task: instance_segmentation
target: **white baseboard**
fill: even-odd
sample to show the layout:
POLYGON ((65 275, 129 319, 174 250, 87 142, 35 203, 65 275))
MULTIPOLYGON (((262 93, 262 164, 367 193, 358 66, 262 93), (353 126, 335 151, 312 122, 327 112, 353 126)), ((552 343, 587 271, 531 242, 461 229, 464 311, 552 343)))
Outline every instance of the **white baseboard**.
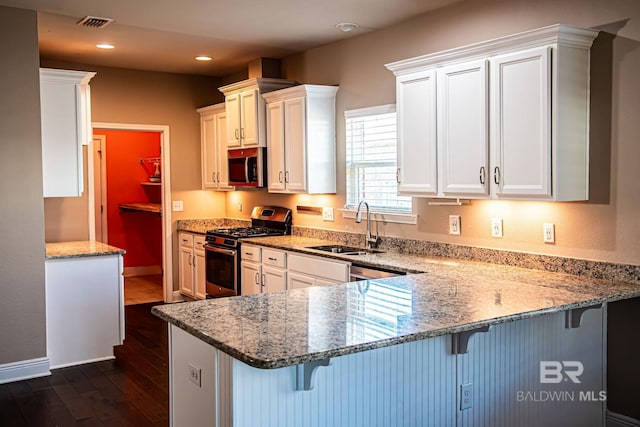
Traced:
POLYGON ((623 415, 608 411, 607 414, 607 427, 640 427, 640 421, 623 415))
POLYGON ((36 359, 27 360, 0 365, 0 384, 51 375, 49 359, 45 357, 36 359))
POLYGON ((159 265, 152 265, 148 266, 125 267, 123 273, 124 277, 145 276, 150 275, 158 275, 162 274, 162 267, 159 265))
POLYGON ((70 362, 72 363, 66 363, 54 366, 51 366, 51 369, 58 369, 67 367, 80 365, 85 364, 98 362, 115 359, 115 356, 104 356, 106 357, 101 357, 97 358, 84 360, 80 361, 70 362))

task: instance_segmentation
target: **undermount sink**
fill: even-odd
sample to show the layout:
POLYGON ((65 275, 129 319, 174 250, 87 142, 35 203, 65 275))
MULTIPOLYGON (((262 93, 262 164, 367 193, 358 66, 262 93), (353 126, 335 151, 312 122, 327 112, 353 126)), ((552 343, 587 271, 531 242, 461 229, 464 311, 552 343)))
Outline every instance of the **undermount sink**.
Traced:
POLYGON ((380 253, 384 252, 379 250, 362 248, 342 245, 323 245, 319 246, 311 246, 306 249, 311 249, 318 250, 326 252, 335 253, 345 255, 363 255, 380 253))

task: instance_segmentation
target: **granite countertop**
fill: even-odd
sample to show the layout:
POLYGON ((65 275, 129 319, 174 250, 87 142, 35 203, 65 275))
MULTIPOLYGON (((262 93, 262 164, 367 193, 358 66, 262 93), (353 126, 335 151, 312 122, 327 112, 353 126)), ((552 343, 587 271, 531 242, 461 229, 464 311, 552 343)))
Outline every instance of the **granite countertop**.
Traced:
POLYGON ((58 259, 100 256, 124 254, 125 250, 97 241, 74 241, 70 242, 48 243, 47 242, 45 260, 58 259))
POLYGON ((422 273, 332 286, 322 286, 256 295, 209 300, 153 307, 153 313, 235 358, 257 368, 279 368, 472 329, 555 312, 640 296, 640 284, 610 281, 476 262, 420 257, 394 253, 367 255, 354 257, 309 250, 305 246, 328 244, 324 240, 290 236, 250 239, 254 244, 340 259, 347 259, 360 265, 378 266, 422 273))

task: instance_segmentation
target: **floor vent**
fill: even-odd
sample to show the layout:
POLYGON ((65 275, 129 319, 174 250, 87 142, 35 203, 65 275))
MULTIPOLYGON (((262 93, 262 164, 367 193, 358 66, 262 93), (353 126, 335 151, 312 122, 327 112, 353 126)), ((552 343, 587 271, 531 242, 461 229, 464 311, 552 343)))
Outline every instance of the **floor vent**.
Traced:
POLYGON ((91 16, 86 16, 80 20, 77 24, 87 27, 92 28, 100 29, 105 27, 115 20, 114 19, 106 18, 91 16))

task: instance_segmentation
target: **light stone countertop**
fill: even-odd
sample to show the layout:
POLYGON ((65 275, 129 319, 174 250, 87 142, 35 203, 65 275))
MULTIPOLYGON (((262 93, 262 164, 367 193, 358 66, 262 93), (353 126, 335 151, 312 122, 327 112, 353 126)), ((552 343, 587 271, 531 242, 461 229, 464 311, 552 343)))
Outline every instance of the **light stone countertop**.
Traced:
POLYGON ((308 246, 330 243, 324 240, 292 236, 249 239, 254 244, 340 259, 347 259, 362 265, 376 266, 423 273, 330 286, 322 286, 256 295, 216 299, 153 307, 153 313, 235 358, 257 368, 280 368, 427 338, 461 332, 485 326, 640 296, 640 284, 611 281, 484 263, 413 256, 393 252, 353 257, 304 249, 308 246), (386 316, 376 315, 382 305, 393 308, 394 312, 386 316))
POLYGON ((126 250, 97 241, 73 241, 71 242, 46 243, 46 249, 45 260, 60 259, 113 255, 124 254, 126 250))

